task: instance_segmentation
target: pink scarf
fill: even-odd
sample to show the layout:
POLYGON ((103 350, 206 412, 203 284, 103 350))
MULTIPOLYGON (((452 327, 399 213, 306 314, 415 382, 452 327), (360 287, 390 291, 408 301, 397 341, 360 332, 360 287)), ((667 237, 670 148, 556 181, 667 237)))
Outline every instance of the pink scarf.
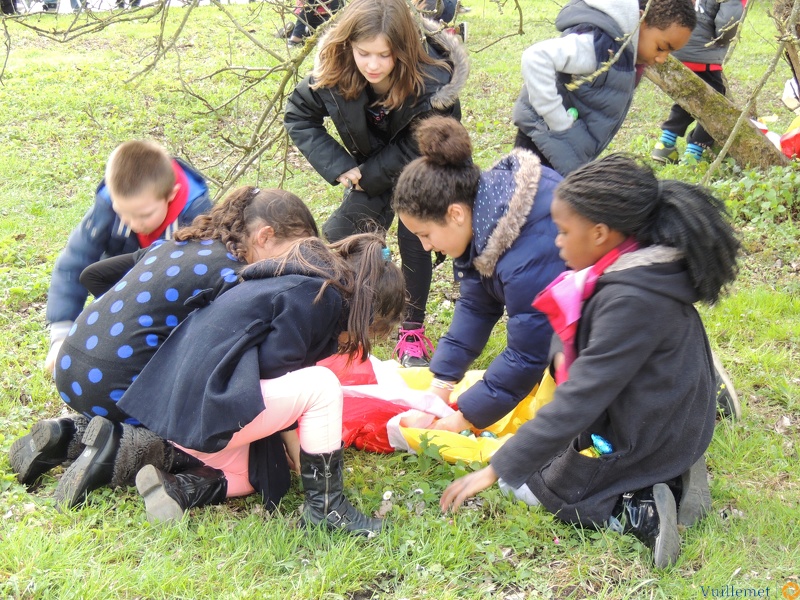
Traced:
POLYGON ((583 304, 593 293, 598 279, 621 255, 636 250, 638 246, 634 239, 629 237, 624 242, 604 255, 597 263, 578 272, 570 270, 562 273, 538 295, 531 305, 546 315, 551 325, 563 343, 565 359, 563 363, 556 371, 555 378, 556 384, 560 384, 568 379, 568 369, 577 357, 575 341, 583 304))

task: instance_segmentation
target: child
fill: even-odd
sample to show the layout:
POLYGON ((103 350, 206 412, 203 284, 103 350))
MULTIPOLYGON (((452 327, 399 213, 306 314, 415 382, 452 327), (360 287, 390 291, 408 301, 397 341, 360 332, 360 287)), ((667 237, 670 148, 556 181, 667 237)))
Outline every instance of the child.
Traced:
POLYGON ((243 270, 243 282, 205 308, 192 314, 173 333, 120 401, 120 407, 158 434, 178 444, 208 465, 172 475, 148 465, 135 478, 151 521, 180 519, 186 509, 260 491, 268 505, 275 504, 288 489, 288 470, 283 452, 264 453, 264 443, 299 420, 299 464, 305 495, 303 522, 365 535, 378 533, 382 522, 359 513, 343 495, 342 434, 342 393, 337 378, 327 369, 313 365, 338 351, 353 360, 364 360, 370 351, 370 335, 384 335, 401 319, 404 303, 403 273, 390 261, 381 236, 363 234, 346 238, 329 249, 317 239, 302 240, 283 257, 263 261, 243 270), (167 390, 162 385, 166 378, 173 383, 167 390))
POLYGON ((288 47, 298 46, 303 43, 303 39, 313 34, 314 30, 327 21, 341 6, 339 0, 297 0, 293 13, 297 18, 293 27, 289 26, 278 30, 278 37, 288 37, 287 42, 288 47))
MULTIPOLYGON (((330 242, 377 226, 388 230, 394 217, 390 204, 393 184, 403 167, 418 156, 411 131, 417 121, 435 112, 460 117, 459 93, 469 72, 466 52, 458 37, 441 31, 435 23, 424 20, 422 32, 405 0, 352 0, 337 18, 338 22, 322 40, 313 74, 300 82, 286 103, 285 126, 294 143, 318 173, 331 184, 340 183, 346 187, 342 202, 323 226, 323 233, 330 242), (323 122, 329 116, 339 135, 341 143, 327 132, 323 122)), ((399 223, 398 240, 403 270, 410 296, 409 314, 400 331, 396 354, 404 366, 427 366, 432 347, 424 332, 424 318, 432 274, 431 253, 422 249, 420 242, 399 223)))
POLYGON ((21 484, 32 485, 40 475, 69 458, 78 458, 67 470, 57 486, 55 495, 59 505, 72 506, 82 501, 88 491, 109 483, 115 486, 131 484, 147 447, 160 456, 164 447, 162 440, 152 440, 138 423, 118 408, 117 402, 173 329, 192 311, 209 302, 238 281, 238 271, 244 264, 283 253, 296 239, 317 235, 317 227, 309 210, 300 198, 282 190, 263 190, 248 186, 235 189, 207 215, 200 215, 191 225, 176 232, 173 241, 153 245, 133 255, 124 255, 96 263, 86 271, 105 271, 110 283, 99 286, 102 294, 79 315, 62 345, 55 371, 55 382, 61 398, 78 415, 38 422, 29 434, 12 444, 10 462, 21 484), (117 265, 123 273, 130 269, 121 279, 114 272, 117 265), (95 456, 98 445, 105 449, 102 457, 95 456))
POLYGON ((460 295, 449 331, 440 341, 430 366, 435 378, 431 390, 448 402, 452 390, 484 347, 496 322, 507 312, 507 347, 490 364, 482 380, 458 397, 458 410, 452 416, 439 420, 434 427, 458 432, 471 427, 485 428, 510 412, 539 382, 546 366, 552 330, 544 315, 530 306, 531 298, 565 269, 554 245, 556 229, 550 217, 550 201, 560 175, 540 165, 537 157, 523 150, 515 150, 484 174, 472 161, 469 135, 459 121, 444 117, 432 117, 418 125, 417 140, 422 156, 405 167, 394 190, 393 207, 402 223, 421 240, 424 249, 443 252, 453 258, 455 276, 460 285, 460 295))
MULTIPOLYGON (((695 4, 697 15, 697 23, 686 45, 674 53, 675 57, 715 90, 724 95, 726 91, 722 64, 730 44, 735 37, 743 12, 747 0, 698 0, 695 4)), ((668 118, 662 125, 662 133, 651 155, 654 160, 665 163, 678 163, 678 152, 675 146, 677 138, 684 136, 689 125, 694 121, 694 117, 679 105, 673 104, 668 118)), ((699 123, 688 136, 684 157, 687 162, 696 162, 701 160, 704 151, 712 146, 714 140, 699 123)))
POLYGON ((104 179, 97 188, 94 206, 88 210, 80 224, 71 233, 66 247, 57 260, 52 274, 45 317, 50 325, 50 349, 45 362, 46 371, 52 373, 60 346, 85 304, 87 291, 78 280, 83 269, 101 259, 128 253, 147 247, 158 239, 171 239, 174 232, 211 208, 206 182, 200 174, 178 159, 172 159, 163 148, 154 142, 136 140, 123 143, 110 154, 104 179))
POLYGON ((564 175, 597 158, 611 141, 627 115, 643 67, 664 62, 669 53, 682 47, 690 37, 696 18, 692 0, 571 0, 558 14, 555 27, 562 32, 561 37, 540 42, 525 50, 522 59, 523 88, 513 108, 513 120, 518 129, 515 145, 532 151, 540 156, 544 163, 564 175))
POLYGON ((703 455, 711 440, 715 425, 714 372, 711 349, 694 302, 716 302, 724 286, 734 280, 739 243, 726 217, 724 203, 698 186, 672 180, 658 181, 650 169, 625 156, 612 155, 574 171, 557 188, 550 212, 560 231, 556 242, 570 270, 534 301, 548 313, 563 342, 563 369, 569 377, 556 388, 555 396, 492 457, 490 466, 452 482, 441 497, 442 510, 455 509, 466 499, 499 480, 530 504, 540 504, 564 521, 611 528, 632 533, 653 549, 656 567, 674 564, 679 552, 678 523, 689 527, 711 509, 703 455), (604 437, 611 447, 599 445, 600 457, 581 453, 593 445, 591 434, 604 437), (572 320, 568 309, 577 307, 580 312, 572 320))

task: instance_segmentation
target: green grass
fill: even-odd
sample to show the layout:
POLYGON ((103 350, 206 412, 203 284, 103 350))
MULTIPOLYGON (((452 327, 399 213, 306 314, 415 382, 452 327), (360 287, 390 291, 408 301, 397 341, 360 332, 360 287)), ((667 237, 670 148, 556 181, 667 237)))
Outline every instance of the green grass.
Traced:
MULTIPOLYGON (((39 418, 60 414, 63 406, 49 377, 40 370, 47 348, 44 308, 51 267, 67 236, 91 202, 109 152, 126 138, 151 137, 190 160, 214 181, 222 181, 236 158, 223 136, 241 145, 275 89, 274 77, 215 113, 182 89, 173 52, 144 77, 133 77, 150 62, 148 52, 158 32, 157 23, 120 23, 87 38, 58 43, 8 21, 11 50, 0 93, 0 301, 0 598, 495 598, 701 598, 710 587, 765 588, 776 598, 787 579, 799 577, 800 473, 797 448, 800 417, 800 253, 798 247, 796 169, 760 174, 726 163, 711 183, 734 209, 745 247, 739 278, 727 299, 702 311, 712 345, 730 370, 744 404, 743 420, 719 425, 708 453, 714 511, 708 519, 683 534, 682 555, 674 569, 653 570, 648 550, 632 537, 575 528, 489 489, 454 517, 439 515, 438 494, 466 467, 443 465, 428 454, 380 456, 348 451, 347 493, 363 511, 377 511, 385 491, 393 491, 388 533, 370 541, 294 529, 302 494, 296 481, 277 514, 267 515, 255 496, 193 511, 190 518, 175 527, 150 527, 136 490, 98 490, 83 508, 60 514, 51 499, 60 468, 45 477, 40 487, 28 493, 9 472, 7 450, 39 418), (769 187, 782 192, 771 200, 769 187)), ((512 4, 472 0, 469 15, 472 74, 463 98, 464 122, 472 135, 478 164, 486 168, 513 145, 510 111, 520 85, 519 55, 532 42, 551 35, 556 2, 522 0, 525 33, 475 52, 518 26, 512 4)), ((279 61, 245 41, 216 8, 197 8, 178 44, 183 81, 216 106, 245 84, 229 74, 201 78, 224 65, 275 66, 279 61)), ((726 69, 734 102, 744 103, 774 51, 775 31, 763 3, 755 3, 741 43, 726 69)), ((613 148, 647 156, 672 102, 644 79, 613 148)), ((285 186, 308 200, 320 221, 337 205, 339 191, 323 183, 296 152, 289 152, 285 186)), ((429 307, 428 328, 437 338, 448 326, 457 294, 448 262, 437 269, 429 307)), ((280 21, 270 4, 228 7, 266 47, 283 56, 286 52, 271 35, 280 21)), ((789 70, 781 64, 757 102, 759 116, 775 117, 769 127, 782 133, 793 117, 778 100, 789 70)), ((282 182, 283 147, 275 147, 240 182, 268 187, 282 182)), ((50 30, 68 26, 69 16, 31 15, 25 23, 50 30)), ((485 367, 505 345, 502 323, 475 367, 485 367)), ((661 167, 662 176, 698 181, 705 168, 661 167)), ((184 11, 175 8, 167 25, 172 32, 184 11)), ((392 344, 382 344, 377 354, 387 358, 392 344)), ((298 67, 298 76, 310 69, 309 59, 298 67)))

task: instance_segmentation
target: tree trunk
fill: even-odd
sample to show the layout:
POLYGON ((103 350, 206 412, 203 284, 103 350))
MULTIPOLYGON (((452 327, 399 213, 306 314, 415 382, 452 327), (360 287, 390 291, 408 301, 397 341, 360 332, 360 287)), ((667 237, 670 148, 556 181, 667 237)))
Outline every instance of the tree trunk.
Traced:
MULTIPOLYGON (((741 113, 728 99, 714 90, 671 55, 663 65, 656 65, 645 70, 645 75, 681 106, 696 118, 717 143, 723 144, 730 135, 741 113)), ((740 165, 761 168, 788 164, 788 160, 748 119, 739 129, 729 149, 730 154, 740 165)))

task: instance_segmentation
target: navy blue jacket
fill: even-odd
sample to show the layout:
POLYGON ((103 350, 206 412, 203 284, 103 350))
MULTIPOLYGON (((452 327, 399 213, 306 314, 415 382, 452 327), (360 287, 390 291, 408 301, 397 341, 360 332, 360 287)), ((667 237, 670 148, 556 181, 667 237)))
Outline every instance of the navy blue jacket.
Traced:
MULTIPOLYGON (((46 311, 47 323, 74 321, 83 309, 89 293, 79 281, 80 274, 88 266, 102 259, 134 252, 141 248, 137 236, 123 224, 113 209, 107 186, 104 179, 98 186, 94 204, 86 213, 81 222, 70 234, 66 247, 56 261, 51 278, 46 311)), ((211 206, 207 184, 201 174, 179 159, 175 159, 184 171, 189 182, 189 193, 186 204, 177 221, 178 227, 190 224, 195 217, 210 210, 211 206)), ((168 228, 161 237, 168 240, 175 228, 168 228)))
POLYGON ((554 190, 561 177, 550 169, 541 167, 539 159, 529 152, 517 149, 498 162, 492 169, 482 174, 473 209, 473 239, 465 254, 454 261, 455 278, 460 282, 460 296, 451 325, 446 335, 439 340, 430 368, 436 377, 448 381, 459 381, 483 349, 497 321, 507 312, 507 347, 491 363, 482 380, 459 397, 458 406, 467 420, 477 427, 482 428, 494 423, 516 407, 540 380, 546 367, 552 329, 544 315, 531 306, 534 297, 565 269, 554 242, 558 231, 550 216, 550 206, 554 190))

